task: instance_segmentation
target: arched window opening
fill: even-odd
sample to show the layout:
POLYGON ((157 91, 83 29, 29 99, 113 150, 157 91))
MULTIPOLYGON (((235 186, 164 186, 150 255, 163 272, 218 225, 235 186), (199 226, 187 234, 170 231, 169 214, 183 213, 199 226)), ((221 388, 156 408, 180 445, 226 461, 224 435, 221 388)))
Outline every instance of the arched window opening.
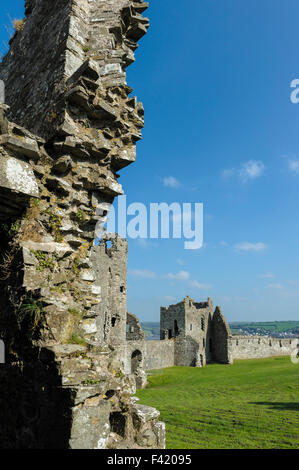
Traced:
POLYGON ((201 317, 201 328, 204 332, 205 328, 205 322, 204 317, 201 317))
POLYGON ((114 327, 116 323, 117 320, 116 317, 112 317, 111 322, 112 327, 114 327))
POLYGON ((179 330, 177 320, 174 320, 174 334, 176 337, 179 333, 179 330))

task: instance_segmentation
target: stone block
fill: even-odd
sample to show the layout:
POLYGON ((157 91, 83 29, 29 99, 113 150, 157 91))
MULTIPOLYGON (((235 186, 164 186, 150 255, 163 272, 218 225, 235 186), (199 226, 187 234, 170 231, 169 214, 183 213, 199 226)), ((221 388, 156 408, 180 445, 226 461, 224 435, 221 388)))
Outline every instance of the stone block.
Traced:
POLYGON ((36 141, 27 137, 16 137, 8 134, 4 134, 0 136, 0 145, 10 150, 15 154, 26 157, 33 160, 37 161, 40 157, 39 148, 36 141))
POLYGON ((15 158, 11 157, 0 157, 0 189, 5 188, 13 192, 19 193, 23 195, 28 198, 31 197, 39 197, 39 190, 37 182, 32 169, 29 164, 15 158))

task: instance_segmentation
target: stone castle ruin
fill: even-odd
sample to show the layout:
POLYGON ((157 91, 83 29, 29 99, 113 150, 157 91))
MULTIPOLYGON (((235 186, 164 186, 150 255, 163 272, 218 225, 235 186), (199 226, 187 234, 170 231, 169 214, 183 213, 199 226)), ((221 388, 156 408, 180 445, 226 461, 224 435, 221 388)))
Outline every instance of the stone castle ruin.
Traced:
POLYGON ((0 306, 0 338, 5 344, 6 362, 0 365, 0 448, 69 448, 73 449, 132 448, 165 448, 165 426, 159 420, 159 411, 136 403, 136 380, 143 377, 137 357, 133 375, 126 362, 128 344, 126 340, 126 280, 127 240, 104 233, 99 245, 95 247, 95 226, 105 221, 106 209, 118 195, 123 194, 118 172, 136 160, 136 142, 140 140, 144 119, 143 105, 131 96, 132 90, 126 83, 126 67, 134 62, 134 53, 142 36, 147 32, 149 21, 141 15, 149 5, 142 0, 25 0, 25 19, 17 22, 15 34, 10 42, 10 50, 0 65, 0 78, 5 84, 5 103, 0 104, 0 306))
MULTIPOLYGON (((127 339, 129 344, 127 361, 129 362, 131 352, 139 356, 139 368, 147 370, 158 369, 175 366, 202 367, 209 363, 233 364, 233 359, 242 359, 261 358, 291 354, 295 347, 294 340, 286 338, 282 339, 265 336, 241 336, 233 335, 220 307, 213 308, 212 298, 208 298, 207 302, 196 302, 188 295, 183 301, 175 305, 171 305, 167 308, 161 306, 160 319, 160 340, 151 340, 145 341, 145 336, 136 317, 128 313, 127 322, 127 339)), ((139 388, 145 386, 147 379, 138 377, 136 373, 139 388)))
MULTIPOLYGON (((166 367, 171 365, 202 366, 211 361, 231 363, 234 357, 246 357, 271 348, 277 354, 278 346, 253 339, 232 337, 227 323, 218 306, 213 312, 212 301, 197 303, 188 297, 178 304, 161 309, 161 341, 146 341, 136 316, 126 312, 127 240, 103 232, 99 244, 95 244, 95 227, 106 221, 108 209, 114 198, 123 193, 118 172, 136 160, 136 142, 140 139, 144 121, 143 105, 131 96, 132 90, 126 83, 126 67, 134 62, 134 53, 150 22, 142 15, 149 3, 139 0, 25 0, 25 20, 18 21, 15 33, 10 42, 10 50, 0 65, 0 78, 5 84, 5 103, 0 104, 0 343, 5 345, 5 364, 0 363, 0 449, 37 448, 103 449, 108 448, 165 448, 165 428, 156 409, 136 403, 135 392, 146 385, 145 369, 166 367)), ((287 347, 283 344, 279 352, 286 353, 287 347)))

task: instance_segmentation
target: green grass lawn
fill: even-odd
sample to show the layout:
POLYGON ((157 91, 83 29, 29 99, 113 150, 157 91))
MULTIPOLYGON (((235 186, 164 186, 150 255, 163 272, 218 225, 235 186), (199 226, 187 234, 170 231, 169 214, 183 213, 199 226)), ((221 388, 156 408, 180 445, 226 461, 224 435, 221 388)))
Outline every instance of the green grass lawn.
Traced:
POLYGON ((156 407, 161 413, 161 420, 166 423, 167 437, 166 449, 214 449, 233 448, 237 449, 284 448, 299 448, 299 364, 292 364, 289 357, 277 357, 266 359, 236 361, 233 365, 212 364, 202 368, 174 367, 153 372, 148 378, 149 384, 145 390, 138 390, 137 395, 140 399, 140 403, 156 407))

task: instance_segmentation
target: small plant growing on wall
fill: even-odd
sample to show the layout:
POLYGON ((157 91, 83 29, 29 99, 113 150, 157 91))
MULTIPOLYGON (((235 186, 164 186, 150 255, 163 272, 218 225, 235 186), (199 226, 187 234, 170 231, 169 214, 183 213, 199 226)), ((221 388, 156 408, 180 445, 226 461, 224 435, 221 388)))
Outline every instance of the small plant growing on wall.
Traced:
POLYGON ((16 32, 21 32, 24 26, 26 20, 24 19, 16 19, 13 21, 13 25, 16 32))
POLYGON ((24 320, 28 320, 29 324, 30 324, 31 330, 35 330, 37 327, 42 317, 43 311, 43 305, 41 301, 32 297, 27 297, 23 302, 20 309, 20 322, 21 324, 24 320))
POLYGON ((12 238, 18 233, 20 226, 18 222, 13 222, 10 224, 6 224, 6 223, 1 225, 1 231, 7 235, 9 237, 7 238, 12 238))
POLYGON ((38 262, 38 266, 36 268, 37 271, 43 271, 46 269, 48 269, 52 271, 54 270, 55 264, 53 257, 52 257, 49 255, 40 251, 32 251, 33 255, 37 258, 38 262))
POLYGON ((70 344, 76 344, 84 346, 86 345, 86 341, 81 337, 78 334, 74 333, 75 334, 72 334, 67 343, 70 344))

